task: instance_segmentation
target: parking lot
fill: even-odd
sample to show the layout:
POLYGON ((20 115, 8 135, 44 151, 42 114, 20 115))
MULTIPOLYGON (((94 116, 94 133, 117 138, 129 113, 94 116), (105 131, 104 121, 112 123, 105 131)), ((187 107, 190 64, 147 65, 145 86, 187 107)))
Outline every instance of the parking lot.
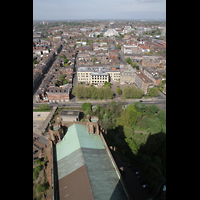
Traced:
MULTIPOLYGON (((135 84, 129 84, 131 85, 127 84, 113 83, 113 85, 111 85, 111 88, 114 93, 115 91, 116 97, 117 95, 117 87, 118 85, 123 92, 123 88, 127 86, 132 86, 135 84)), ((123 96, 122 94, 121 96, 123 96)))
POLYGON ((43 126, 44 122, 48 116, 50 112, 33 112, 33 132, 36 132, 34 133, 40 134, 42 132, 43 128, 43 126))

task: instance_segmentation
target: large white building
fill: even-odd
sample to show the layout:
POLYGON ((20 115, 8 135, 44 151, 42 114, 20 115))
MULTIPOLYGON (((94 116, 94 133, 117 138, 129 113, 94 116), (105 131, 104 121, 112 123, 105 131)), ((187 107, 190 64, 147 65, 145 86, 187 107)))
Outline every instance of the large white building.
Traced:
POLYGON ((107 67, 79 67, 77 73, 78 79, 78 83, 83 82, 96 85, 102 85, 106 82, 104 81, 111 82, 120 82, 120 71, 112 71, 111 68, 107 67))
POLYGON ((119 36, 118 32, 114 29, 108 29, 104 34, 103 33, 104 37, 110 36, 108 37, 115 36, 119 36))

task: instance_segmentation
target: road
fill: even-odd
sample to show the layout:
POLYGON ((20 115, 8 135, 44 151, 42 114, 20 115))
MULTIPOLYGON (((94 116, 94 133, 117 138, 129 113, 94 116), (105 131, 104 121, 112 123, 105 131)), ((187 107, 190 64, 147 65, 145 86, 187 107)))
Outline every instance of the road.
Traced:
MULTIPOLYGON (((51 107, 55 106, 60 107, 81 107, 83 103, 88 102, 89 104, 90 102, 92 106, 99 104, 111 104, 109 103, 113 100, 104 101, 106 100, 101 100, 97 101, 87 101, 71 102, 65 102, 53 103, 49 103, 50 108, 51 107)), ((162 106, 163 107, 162 109, 166 110, 166 103, 165 105, 166 99, 162 99, 156 98, 158 99, 142 99, 142 103, 149 105, 154 104, 158 106, 162 106)), ((130 99, 126 100, 121 100, 121 101, 123 105, 132 104, 135 102, 139 101, 141 99, 130 99)), ((46 103, 37 103, 37 104, 33 104, 33 108, 36 108, 37 106, 38 105, 43 105, 46 103)), ((118 99, 119 102, 120 100, 121 99, 118 99)), ((115 100, 117 101, 117 99, 115 100)))

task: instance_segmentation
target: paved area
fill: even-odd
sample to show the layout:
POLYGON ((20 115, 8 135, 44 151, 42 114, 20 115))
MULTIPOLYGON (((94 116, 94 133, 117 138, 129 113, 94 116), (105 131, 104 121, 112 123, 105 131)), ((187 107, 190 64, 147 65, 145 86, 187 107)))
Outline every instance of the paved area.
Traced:
POLYGON ((51 111, 49 112, 33 112, 33 132, 34 132, 39 135, 41 135, 45 130, 48 125, 48 124, 52 118, 57 108, 58 107, 53 107, 51 111), (37 113, 38 113, 42 114, 38 117, 37 118, 37 113))
MULTIPOLYGON (((118 85, 123 92, 123 88, 127 86, 131 86, 135 84, 128 85, 130 84, 123 84, 117 83, 113 83, 113 85, 111 85, 111 88, 114 93, 115 91, 116 97, 117 95, 117 87, 118 85)), ((122 94, 121 97, 123 96, 122 94)))
POLYGON ((33 112, 33 121, 45 121, 48 116, 50 112, 33 112))

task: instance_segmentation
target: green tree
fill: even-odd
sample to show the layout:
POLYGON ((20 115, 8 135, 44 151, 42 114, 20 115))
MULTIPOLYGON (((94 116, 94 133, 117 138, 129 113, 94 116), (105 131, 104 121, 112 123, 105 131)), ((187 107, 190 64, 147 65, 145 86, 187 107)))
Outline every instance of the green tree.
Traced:
POLYGON ((68 63, 69 61, 66 57, 64 60, 64 63, 68 63))
POLYGON ((158 118, 155 118, 153 121, 153 123, 151 123, 150 128, 150 132, 153 133, 157 133, 161 132, 162 128, 162 126, 158 118))
POLYGON ((109 87, 110 88, 112 84, 109 82, 105 81, 104 83, 104 87, 109 87))
POLYGON ((117 94, 120 95, 122 94, 122 91, 118 85, 117 90, 117 94))
POLYGON ((143 90, 139 89, 138 89, 134 86, 127 86, 123 88, 123 94, 125 98, 132 98, 130 99, 135 98, 141 98, 142 97, 144 93, 143 90))
POLYGON ((33 180, 36 180, 38 177, 39 172, 34 169, 33 170, 33 180))
POLYGON ((82 106, 83 111, 88 110, 90 111, 92 107, 91 104, 92 103, 83 103, 82 106))
POLYGON ((43 185, 40 183, 38 183, 37 188, 38 193, 44 192, 46 189, 45 185, 43 185))
POLYGON ((145 113, 145 112, 147 109, 147 105, 144 104, 139 101, 134 103, 136 111, 139 112, 145 113))
POLYGON ((125 140, 128 145, 132 151, 132 153, 136 155, 138 151, 136 147, 135 143, 132 139, 128 138, 125 139, 125 140))
POLYGON ((68 83, 68 80, 66 78, 63 82, 63 86, 64 85, 68 83))
POLYGON ((153 87, 151 88, 150 88, 148 92, 149 94, 149 96, 153 97, 157 97, 159 95, 159 91, 158 88, 154 87, 153 87))
POLYGON ((61 74, 58 79, 61 81, 64 81, 66 76, 66 74, 61 74))
POLYGON ((135 108, 134 104, 129 105, 126 109, 126 111, 130 114, 131 118, 131 126, 133 126, 137 121, 137 112, 135 108))
POLYGON ((117 126, 130 126, 131 121, 131 117, 129 113, 126 111, 122 111, 121 116, 117 118, 116 125, 117 126))
POLYGON ((159 111, 156 117, 159 119, 162 125, 166 125, 166 111, 162 110, 159 110, 159 111))
POLYGON ((159 107, 154 104, 150 105, 149 104, 147 111, 149 111, 150 114, 153 115, 159 111, 159 107))
POLYGON ((116 45, 118 49, 121 49, 121 46, 122 45, 118 44, 116 45))
POLYGON ((97 59, 98 58, 94 57, 92 59, 93 62, 97 61, 97 59))
POLYGON ((133 62, 131 60, 130 57, 127 57, 126 60, 127 63, 130 64, 133 62))
POLYGON ((124 134, 126 138, 132 138, 133 134, 133 128, 129 126, 124 126, 123 128, 124 134))

